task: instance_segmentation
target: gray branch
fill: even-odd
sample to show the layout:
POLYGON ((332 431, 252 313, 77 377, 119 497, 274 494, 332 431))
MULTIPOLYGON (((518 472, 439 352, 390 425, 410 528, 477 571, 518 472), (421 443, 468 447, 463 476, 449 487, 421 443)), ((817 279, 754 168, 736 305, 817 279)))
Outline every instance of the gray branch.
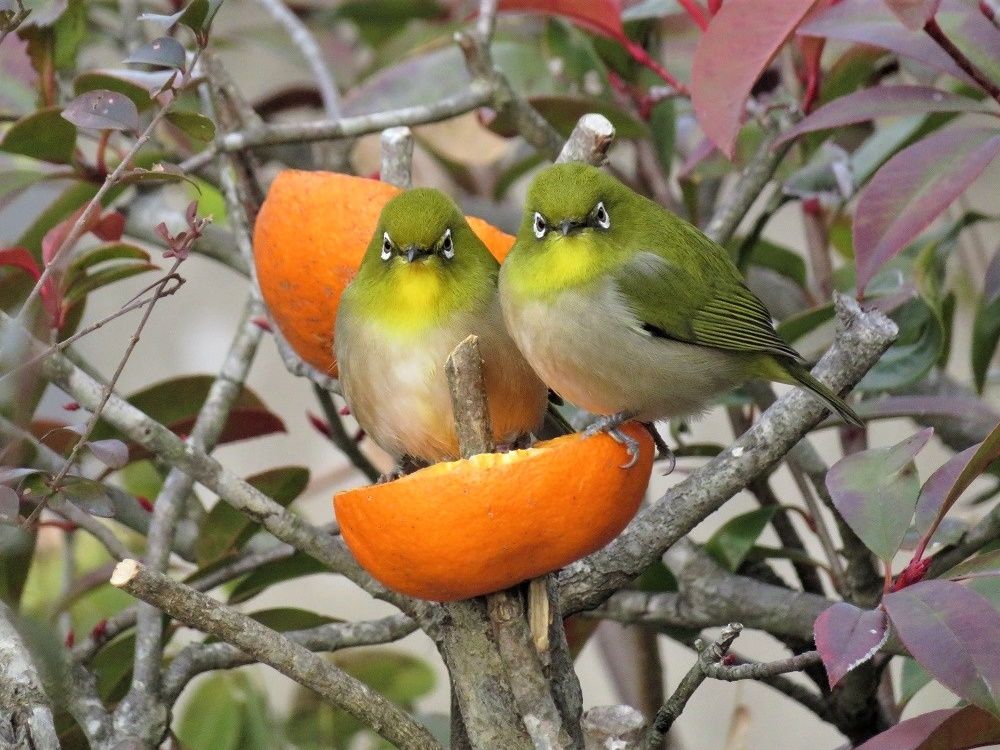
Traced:
POLYGON ((13 623, 13 614, 6 604, 0 601, 0 706, 4 707, 0 718, 0 745, 18 750, 57 750, 59 746, 49 701, 36 668, 27 649, 13 623))
MULTIPOLYGON (((418 627, 410 618, 400 613, 374 621, 325 624, 311 629, 287 632, 283 634, 288 640, 314 652, 330 652, 349 647, 378 645, 398 640, 413 632, 418 627)), ((208 671, 230 669, 253 663, 253 659, 237 647, 225 642, 191 644, 181 650, 173 659, 163 678, 163 699, 169 705, 173 704, 189 681, 199 674, 208 671)))
POLYGON ((738 637, 742 629, 741 625, 733 623, 724 627, 719 637, 699 654, 695 664, 682 679, 676 690, 658 711, 646 734, 643 744, 644 750, 657 750, 663 746, 663 738, 680 715, 695 692, 705 680, 710 666, 719 662, 725 656, 734 640, 738 637))
POLYGON ((339 706, 397 746, 429 750, 440 747, 429 732, 393 703, 358 680, 321 657, 278 633, 207 596, 143 566, 135 560, 126 560, 118 564, 110 580, 111 584, 156 607, 177 620, 234 645, 253 659, 270 666, 315 692, 334 705, 339 706))
POLYGON ((381 157, 380 180, 404 189, 410 188, 412 184, 411 168, 414 143, 411 128, 400 126, 387 129, 381 133, 381 157))
POLYGON ((322 99, 324 111, 327 117, 332 119, 340 117, 340 96, 335 82, 327 67, 320 48, 311 32, 292 10, 288 8, 282 0, 258 0, 271 17, 283 27, 291 38, 296 49, 303 55, 314 77, 322 99))
POLYGON ((731 665, 716 663, 708 664, 704 670, 706 675, 714 679, 725 681, 737 681, 749 679, 761 680, 796 671, 800 671, 808 667, 822 663, 818 651, 809 651, 784 659, 771 662, 747 662, 731 665))
POLYGON ((583 162, 596 166, 602 166, 615 136, 615 128, 606 117, 600 114, 590 113, 580 118, 558 155, 555 163, 578 162, 583 162))

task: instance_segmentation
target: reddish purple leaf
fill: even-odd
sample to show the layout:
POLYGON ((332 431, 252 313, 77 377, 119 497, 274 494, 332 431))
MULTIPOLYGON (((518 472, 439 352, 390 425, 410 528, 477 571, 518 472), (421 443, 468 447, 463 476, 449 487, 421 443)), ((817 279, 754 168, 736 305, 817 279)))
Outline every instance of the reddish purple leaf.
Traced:
POLYGON ((921 532, 928 533, 936 526, 969 485, 995 461, 1000 459, 1000 423, 991 432, 984 441, 957 454, 950 459, 933 474, 924 485, 917 503, 916 516, 917 527, 921 532))
POLYGON ((1000 714, 1000 650, 997 646, 1000 632, 1000 614, 985 597, 956 582, 931 579, 888 594, 883 599, 883 604, 899 637, 916 660, 941 683, 966 700, 994 714, 1000 714))
MULTIPOLYGON (((218 440, 218 445, 287 431, 283 421, 277 416, 263 408, 238 407, 232 411, 218 440)), ((176 435, 189 435, 194 426, 195 417, 192 416, 167 425, 176 435)), ((130 462, 152 456, 145 448, 130 443, 130 462)))
POLYGON ((960 393, 953 395, 905 396, 889 396, 863 403, 858 410, 866 420, 870 418, 884 418, 907 417, 923 418, 928 417, 943 417, 960 420, 969 423, 992 425, 1000 421, 1000 413, 994 411, 991 405, 984 400, 960 393))
POLYGON ((934 711, 903 721, 859 746, 856 750, 969 750, 1000 742, 1000 719, 975 706, 968 706, 961 708, 945 709, 934 711))
POLYGON ((854 221, 854 245, 857 269, 857 289, 862 292, 880 268, 913 240, 968 187, 1000 152, 1000 131, 993 128, 967 128, 953 127, 935 133, 899 152, 884 164, 860 193, 854 221))
POLYGON ((727 0, 712 20, 707 30, 700 39, 693 59, 691 92, 693 107, 702 130, 722 151, 732 158, 736 139, 742 123, 746 101, 755 82, 818 0, 727 0))
POLYGON ((123 467, 128 463, 129 457, 129 449, 123 441, 116 439, 104 439, 102 440, 89 441, 87 445, 94 456, 108 467, 112 469, 118 469, 123 467))
POLYGON ((846 522, 868 548, 883 560, 891 560, 897 551, 910 524, 920 489, 919 481, 912 463, 914 456, 924 447, 934 431, 928 428, 892 447, 870 449, 847 456, 832 467, 827 474, 826 483, 835 506, 846 522))
POLYGON ((971 578, 994 577, 1000 576, 1000 549, 996 549, 989 552, 979 554, 960 563, 944 573, 939 577, 954 580, 959 580, 971 578))
POLYGON ((186 53, 184 47, 175 39, 168 37, 160 37, 135 50, 124 62, 132 64, 146 64, 160 67, 173 68, 179 70, 184 70, 186 62, 186 53))
POLYGON ((985 105, 976 100, 927 86, 901 85, 897 86, 879 86, 861 90, 835 99, 812 113, 786 132, 775 142, 777 146, 804 133, 833 128, 886 116, 900 116, 938 112, 986 112, 991 110, 985 105))
POLYGON ((499 0, 499 10, 509 12, 535 12, 566 17, 593 31, 620 41, 626 38, 621 19, 621 9, 617 0, 499 0))
POLYGON ((5 485, 0 485, 0 517, 13 518, 17 518, 19 514, 20 500, 20 496, 18 492, 12 488, 5 485))
POLYGON ((884 0, 889 8, 907 28, 918 31, 922 30, 927 21, 935 14, 942 0, 884 0))
POLYGON ((814 626, 815 643, 826 668, 831 689, 851 670, 871 659, 888 638, 888 623, 885 611, 881 609, 864 610, 845 602, 838 602, 823 612, 816 620, 814 626))
MULTIPOLYGON (((842 0, 836 4, 813 17, 799 29, 799 35, 829 38, 869 45, 889 50, 922 63, 937 70, 948 73, 970 84, 975 84, 934 41, 921 31, 908 30, 889 9, 883 0, 842 0)), ((967 10, 963 11, 960 4, 944 2, 943 7, 949 10, 957 8, 961 12, 971 15, 967 10)))
POLYGON ((36 280, 40 277, 41 272, 36 261, 29 251, 21 247, 10 247, 12 248, 0 249, 0 267, 4 266, 17 268, 29 274, 36 280))
POLYGON ((30 476, 41 473, 38 469, 23 467, 0 467, 0 484, 8 485, 30 476))

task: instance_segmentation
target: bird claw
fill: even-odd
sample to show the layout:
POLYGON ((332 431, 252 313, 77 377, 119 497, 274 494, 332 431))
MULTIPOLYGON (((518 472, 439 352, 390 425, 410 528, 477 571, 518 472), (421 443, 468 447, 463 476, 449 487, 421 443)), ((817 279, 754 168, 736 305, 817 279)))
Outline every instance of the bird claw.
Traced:
POLYGON ((629 455, 629 460, 620 467, 623 469, 628 469, 635 465, 639 458, 640 450, 639 442, 619 429, 622 424, 630 419, 630 415, 623 413, 618 413, 611 415, 601 416, 584 430, 584 436, 591 437, 602 432, 607 434, 620 444, 624 445, 629 455))
POLYGON ((656 428, 654 422, 642 422, 652 437, 657 449, 657 455, 654 460, 657 461, 667 461, 666 469, 662 472, 662 476, 668 476, 673 472, 676 466, 676 456, 664 440, 656 428))
POLYGON ((425 466, 419 461, 408 456, 404 456, 391 470, 379 476, 375 484, 385 484, 399 479, 425 466))

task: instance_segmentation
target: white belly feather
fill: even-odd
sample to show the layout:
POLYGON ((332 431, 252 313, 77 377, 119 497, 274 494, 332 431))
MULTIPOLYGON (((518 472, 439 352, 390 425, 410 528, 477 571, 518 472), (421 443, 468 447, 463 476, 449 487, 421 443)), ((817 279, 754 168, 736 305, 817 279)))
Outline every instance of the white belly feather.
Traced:
POLYGON ((595 294, 569 290, 547 300, 522 301, 505 294, 501 295, 508 327, 520 350, 545 383, 564 398, 596 414, 630 413, 646 421, 698 412, 709 398, 741 382, 745 360, 739 355, 658 338, 643 330, 610 280, 595 294))

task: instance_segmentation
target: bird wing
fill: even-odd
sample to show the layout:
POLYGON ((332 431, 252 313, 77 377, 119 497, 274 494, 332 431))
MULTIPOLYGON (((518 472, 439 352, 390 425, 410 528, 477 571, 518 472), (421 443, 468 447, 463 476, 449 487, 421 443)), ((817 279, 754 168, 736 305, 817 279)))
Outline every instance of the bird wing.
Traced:
POLYGON ((657 248, 638 252, 617 271, 616 280, 619 290, 647 333, 654 336, 728 351, 768 353, 801 361, 801 356, 775 332, 769 311, 747 286, 724 250, 692 227, 681 225, 679 238, 672 240, 669 255, 657 248))

